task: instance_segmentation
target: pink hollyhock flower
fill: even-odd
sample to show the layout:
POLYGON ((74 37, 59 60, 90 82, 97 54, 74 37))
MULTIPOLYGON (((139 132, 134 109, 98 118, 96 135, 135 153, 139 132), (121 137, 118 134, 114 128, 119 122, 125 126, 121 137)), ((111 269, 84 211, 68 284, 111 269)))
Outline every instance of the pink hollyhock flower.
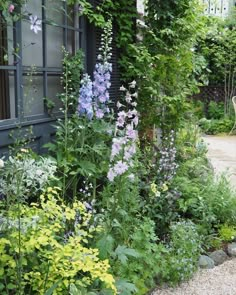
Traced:
POLYGON ((8 9, 9 13, 12 13, 14 11, 15 7, 13 4, 10 4, 8 9))

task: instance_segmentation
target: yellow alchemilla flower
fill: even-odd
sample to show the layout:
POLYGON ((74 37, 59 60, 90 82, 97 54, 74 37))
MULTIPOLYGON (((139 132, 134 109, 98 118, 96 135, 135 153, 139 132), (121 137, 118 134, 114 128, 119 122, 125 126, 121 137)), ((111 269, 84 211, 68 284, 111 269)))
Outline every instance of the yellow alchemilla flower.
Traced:
POLYGON ((164 192, 168 190, 169 189, 166 183, 164 183, 162 187, 162 191, 164 192))
POLYGON ((154 183, 152 183, 150 187, 152 192, 155 194, 156 194, 157 190, 157 185, 154 183))
POLYGON ((160 192, 158 191, 157 186, 155 183, 152 183, 151 186, 151 190, 157 198, 158 197, 160 196, 160 192))

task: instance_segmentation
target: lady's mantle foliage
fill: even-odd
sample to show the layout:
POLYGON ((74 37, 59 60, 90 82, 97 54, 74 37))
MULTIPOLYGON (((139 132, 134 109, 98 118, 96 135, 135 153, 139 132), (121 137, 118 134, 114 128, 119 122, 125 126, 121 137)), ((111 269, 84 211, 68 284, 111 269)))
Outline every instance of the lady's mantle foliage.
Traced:
POLYGON ((79 99, 78 106, 78 112, 80 116, 86 114, 87 118, 91 120, 94 116, 99 119, 103 118, 105 113, 109 113, 108 103, 109 101, 109 94, 108 90, 111 85, 110 78, 111 80, 112 65, 109 61, 111 57, 111 47, 110 47, 112 40, 112 24, 110 20, 104 28, 104 31, 101 37, 101 45, 99 49, 100 53, 98 56, 98 61, 95 66, 94 75, 94 81, 92 82, 89 76, 85 74, 81 82, 81 86, 79 99))
POLYGON ((48 187, 46 191, 40 196, 40 202, 29 205, 22 204, 19 213, 17 205, 13 204, 8 208, 9 220, 2 213, 0 216, 2 222, 0 230, 8 233, 4 238, 1 231, 0 244, 0 278, 1 294, 50 294, 45 290, 50 290, 53 284, 55 286, 53 294, 67 294, 72 282, 78 289, 82 288, 89 289, 95 284, 110 289, 111 294, 116 294, 115 280, 109 272, 110 266, 108 260, 103 260, 99 259, 99 253, 98 249, 90 247, 87 240, 94 237, 99 228, 92 227, 92 214, 83 203, 76 201, 69 206, 62 201, 59 195, 60 188, 55 187, 48 187), (17 292, 19 285, 17 284, 19 271, 21 271, 21 293, 17 292), (19 266, 22 262, 24 267, 20 269, 19 266), (16 215, 16 211, 20 216, 20 221, 16 215), (20 244, 18 239, 20 232, 21 236, 20 244), (21 226, 19 232, 19 221, 21 226), (23 259, 19 256, 22 255, 23 259))
MULTIPOLYGON (((107 176, 110 181, 113 181, 115 177, 123 174, 130 169, 128 168, 133 166, 133 162, 132 159, 136 152, 136 142, 138 137, 138 133, 135 129, 138 124, 138 113, 135 108, 137 103, 132 100, 137 97, 137 92, 131 93, 122 86, 120 89, 122 91, 126 91, 125 100, 128 107, 128 111, 122 110, 126 107, 118 101, 117 106, 119 110, 118 115, 116 122, 116 128, 115 135, 113 139, 111 155, 110 162, 110 168, 107 176)), ((130 84, 130 88, 135 88, 135 81, 130 84)), ((130 175, 128 176, 131 178, 134 176, 130 175)))

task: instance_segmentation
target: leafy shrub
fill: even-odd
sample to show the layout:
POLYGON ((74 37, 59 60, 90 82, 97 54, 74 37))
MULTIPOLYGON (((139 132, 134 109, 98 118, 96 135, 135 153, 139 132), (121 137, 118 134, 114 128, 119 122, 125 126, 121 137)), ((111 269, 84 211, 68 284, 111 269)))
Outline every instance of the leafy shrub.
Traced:
POLYGON ((206 161, 202 158, 198 158, 193 160, 189 160, 180 167, 175 182, 176 188, 182 193, 181 198, 178 199, 178 211, 180 215, 189 218, 201 226, 201 230, 207 235, 216 225, 225 223, 234 224, 236 220, 236 203, 235 194, 225 176, 222 176, 217 179, 215 179, 213 174, 206 161))
POLYGON ((40 196, 40 204, 33 203, 31 206, 25 205, 12 205, 7 212, 2 213, 1 219, 6 228, 2 228, 5 237, 0 237, 0 284, 1 294, 35 294, 33 293, 44 294, 50 290, 54 290, 54 294, 68 294, 71 284, 79 290, 84 289, 101 288, 106 287, 112 290, 116 293, 113 276, 109 273, 109 264, 108 260, 99 260, 99 250, 88 247, 88 241, 93 238, 95 231, 91 223, 91 215, 88 211, 83 203, 76 201, 70 206, 66 206, 60 199, 56 188, 49 188, 46 193, 40 196))
POLYGON ((222 119, 224 116, 224 103, 220 102, 218 103, 214 101, 211 101, 208 106, 208 119, 222 119))
POLYGON ((0 175, 1 179, 0 186, 0 193, 13 199, 17 196, 26 201, 29 197, 31 200, 37 195, 44 190, 45 187, 51 182, 56 180, 55 174, 57 169, 56 162, 49 158, 37 156, 28 149, 23 149, 14 157, 10 156, 8 160, 4 164, 4 169, 0 169, 0 175))
POLYGON ((177 134, 176 139, 177 157, 178 161, 183 162, 189 159, 191 159, 199 157, 205 157, 207 150, 206 144, 204 142, 201 137, 201 131, 197 124, 193 122, 185 121, 187 122, 183 122, 182 126, 183 127, 178 130, 177 134))
POLYGON ((166 281, 173 285, 182 281, 190 278, 197 269, 197 263, 199 256, 201 248, 201 239, 197 231, 195 224, 190 221, 178 221, 180 222, 173 223, 170 228, 170 241, 162 258, 161 265, 161 270, 160 277, 162 281, 166 281))
POLYGON ((223 241, 229 242, 235 239, 236 237, 236 227, 231 225, 223 224, 224 225, 220 226, 218 233, 219 231, 219 238, 223 241))
POLYGON ((229 133, 232 128, 234 121, 230 118, 214 119, 209 120, 205 118, 201 118, 203 119, 199 120, 199 125, 203 132, 204 132, 207 134, 212 135, 222 133, 229 133))
POLYGON ((155 286, 155 278, 160 270, 160 262, 162 259, 162 252, 164 251, 164 247, 161 243, 157 244, 158 240, 155 231, 155 224, 150 218, 145 218, 139 221, 135 228, 130 240, 131 247, 136 250, 138 254, 139 254, 137 258, 131 258, 127 264, 120 269, 121 274, 126 278, 129 278, 135 285, 137 289, 136 294, 147 294, 148 291, 155 286), (141 272, 142 276, 139 276, 141 272))

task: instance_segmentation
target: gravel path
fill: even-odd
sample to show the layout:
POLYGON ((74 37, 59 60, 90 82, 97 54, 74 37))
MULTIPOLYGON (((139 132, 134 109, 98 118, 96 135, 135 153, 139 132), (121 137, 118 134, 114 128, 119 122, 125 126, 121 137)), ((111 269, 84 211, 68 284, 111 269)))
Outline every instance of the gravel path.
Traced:
POLYGON ((206 136, 203 138, 208 148, 208 156, 214 168, 216 174, 222 173, 227 171, 228 177, 233 187, 236 188, 236 136, 206 136))
MULTIPOLYGON (((151 295, 236 295, 236 257, 235 259, 229 260, 220 265, 208 270, 199 270, 189 282, 183 283, 179 286, 175 288, 160 288, 155 290, 151 295)), ((206 136, 204 139, 208 146, 208 154, 216 173, 221 173, 228 169, 229 177, 232 186, 236 188, 236 136, 226 137, 206 136)))
POLYGON ((182 283, 179 287, 175 288, 164 288, 155 290, 151 295, 236 295, 236 258, 231 260, 227 261, 221 265, 209 270, 201 270, 197 273, 195 275, 192 280, 186 283, 182 283))

